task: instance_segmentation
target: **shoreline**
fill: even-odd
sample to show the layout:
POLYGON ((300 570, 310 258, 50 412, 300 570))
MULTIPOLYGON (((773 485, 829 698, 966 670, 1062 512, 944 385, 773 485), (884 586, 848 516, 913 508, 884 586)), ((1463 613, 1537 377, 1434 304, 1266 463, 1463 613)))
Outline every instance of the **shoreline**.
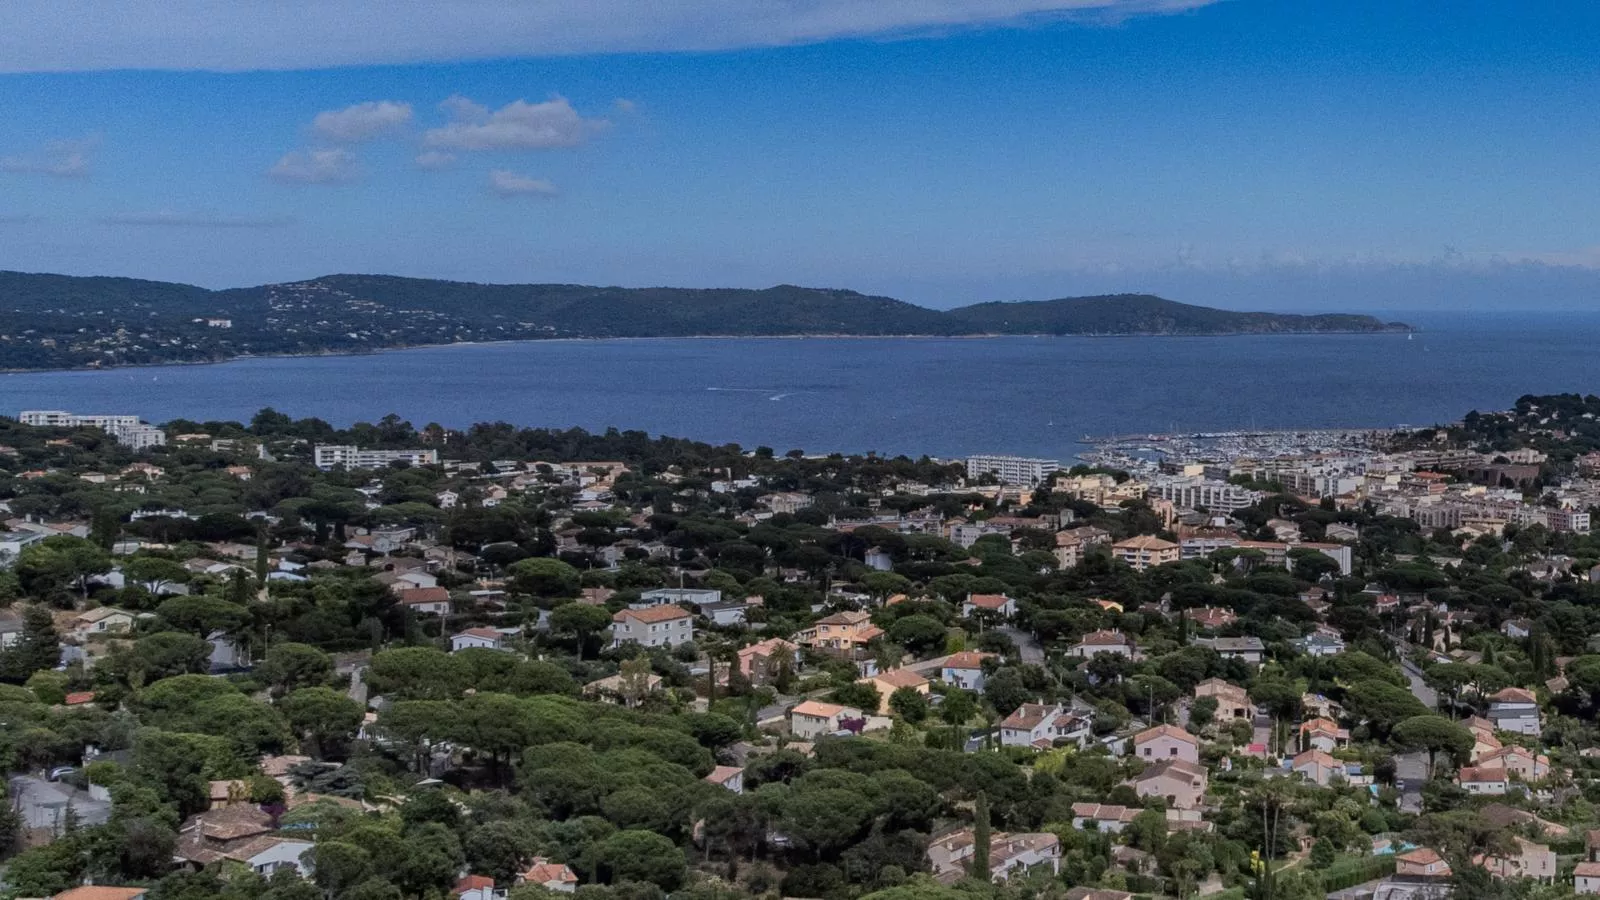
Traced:
POLYGON ((217 359, 178 360, 91 366, 24 368, 0 368, 0 375, 100 372, 186 366, 210 366, 250 360, 303 359, 326 357, 355 357, 427 349, 549 343, 587 343, 633 341, 717 340, 921 340, 1065 339, 1172 338, 1357 336, 1381 336, 1418 333, 1420 329, 1409 327, 1400 329, 1366 330, 1261 331, 1195 332, 1191 333, 1137 332, 1064 334, 1034 333, 1030 334, 990 333, 944 335, 936 334, 886 334, 876 335, 819 333, 730 335, 718 334, 659 336, 560 337, 386 345, 369 349, 243 354, 217 359))

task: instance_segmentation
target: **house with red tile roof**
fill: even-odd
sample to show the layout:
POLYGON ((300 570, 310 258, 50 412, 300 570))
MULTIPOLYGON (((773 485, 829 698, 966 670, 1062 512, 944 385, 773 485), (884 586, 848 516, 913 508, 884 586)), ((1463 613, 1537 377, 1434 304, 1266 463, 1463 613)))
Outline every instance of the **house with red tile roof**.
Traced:
POLYGON ((496 891, 494 879, 488 876, 469 874, 460 879, 452 890, 453 896, 460 900, 504 900, 505 892, 496 891))
POLYGON ((992 658, 995 654, 970 651, 963 651, 947 656, 939 667, 939 676, 942 683, 963 689, 982 692, 985 684, 985 676, 982 666, 983 661, 988 658, 992 658))
POLYGON ((451 609, 451 598, 447 589, 439 587, 426 588, 420 587, 396 593, 400 603, 412 613, 443 616, 448 615, 451 609))
POLYGON ((1011 619, 1016 614, 1016 600, 1003 594, 969 594, 962 606, 962 615, 966 617, 983 614, 1002 621, 1011 619))
POLYGON ((538 885, 550 890, 568 893, 575 892, 578 882, 578 876, 565 864, 553 863, 542 857, 535 857, 527 870, 517 876, 517 884, 538 885))

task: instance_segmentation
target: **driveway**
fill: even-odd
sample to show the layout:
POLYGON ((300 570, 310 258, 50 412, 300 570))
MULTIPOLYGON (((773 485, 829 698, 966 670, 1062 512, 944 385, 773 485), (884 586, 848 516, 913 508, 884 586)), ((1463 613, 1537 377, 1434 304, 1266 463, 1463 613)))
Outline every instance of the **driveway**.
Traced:
POLYGON ((994 630, 1007 636, 1018 648, 1020 659, 1025 664, 1043 664, 1045 660, 1044 649, 1038 640, 1031 634, 1011 626, 998 626, 994 630))

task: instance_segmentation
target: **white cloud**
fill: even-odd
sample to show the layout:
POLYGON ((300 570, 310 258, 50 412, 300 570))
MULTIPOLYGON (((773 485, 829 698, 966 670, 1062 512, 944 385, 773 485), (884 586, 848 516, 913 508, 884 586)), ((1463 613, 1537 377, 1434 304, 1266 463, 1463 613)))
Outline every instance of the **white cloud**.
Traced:
POLYGON ((270 216, 227 215, 208 211, 183 212, 170 210, 151 211, 108 215, 101 218, 101 223, 115 225, 139 226, 254 229, 283 227, 293 224, 294 220, 288 217, 270 216))
POLYGON ((1018 27, 1060 19, 1101 20, 1184 12, 1221 0, 761 0, 452 0, 448 3, 379 0, 69 0, 8 0, 0 5, 0 72, 136 69, 280 70, 388 63, 594 53, 713 50, 812 43, 842 38, 896 37, 942 30, 991 26, 1018 27))
POLYGON ((606 119, 584 119, 565 98, 557 96, 540 104, 516 100, 492 112, 485 107, 463 97, 453 96, 440 105, 454 121, 426 132, 423 138, 424 145, 431 148, 471 151, 490 150, 528 150, 578 146, 610 124, 606 119))
POLYGON ((489 173, 488 180, 490 190, 501 197, 535 196, 544 197, 554 196, 557 192, 555 186, 546 180, 536 179, 498 168, 489 173))
POLYGON ((0 172, 19 174, 38 175, 60 178, 86 178, 90 173, 92 153, 100 145, 98 136, 90 136, 81 139, 51 142, 34 153, 0 157, 0 172))
POLYGON ((391 135, 403 130, 412 120, 413 110, 409 103, 385 100, 360 103, 340 110, 330 110, 317 114, 311 127, 319 137, 338 143, 353 143, 391 135))
POLYGON ((354 154, 344 149, 332 148, 288 152, 268 171, 269 177, 282 182, 308 184, 334 184, 352 181, 359 175, 354 154))
POLYGON ((415 156, 414 163, 418 168, 431 171, 443 170, 451 167, 456 163, 457 157, 452 153, 441 151, 425 151, 415 156))

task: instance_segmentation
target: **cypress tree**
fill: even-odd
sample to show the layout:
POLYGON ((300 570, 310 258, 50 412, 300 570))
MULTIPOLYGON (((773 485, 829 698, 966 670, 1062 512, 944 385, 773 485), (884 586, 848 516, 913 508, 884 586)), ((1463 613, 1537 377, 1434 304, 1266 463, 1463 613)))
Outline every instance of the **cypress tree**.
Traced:
POLYGON ((986 882, 990 880, 990 852, 991 832, 989 804, 986 792, 980 790, 975 798, 974 817, 974 845, 969 874, 986 882))

